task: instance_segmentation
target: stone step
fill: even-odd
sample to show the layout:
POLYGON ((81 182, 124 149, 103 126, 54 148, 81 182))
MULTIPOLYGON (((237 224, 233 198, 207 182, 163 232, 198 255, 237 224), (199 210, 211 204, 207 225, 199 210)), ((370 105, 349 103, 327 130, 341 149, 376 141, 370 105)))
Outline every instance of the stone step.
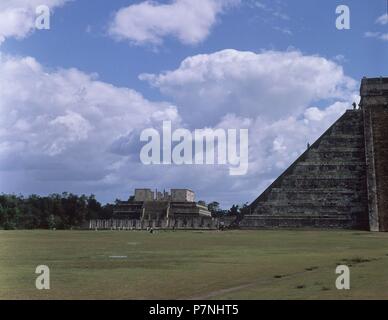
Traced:
POLYGON ((312 204, 307 203, 299 206, 287 204, 278 204, 274 206, 258 206, 253 213, 256 214, 275 214, 273 215, 282 214, 288 215, 299 214, 321 215, 328 214, 344 214, 365 213, 366 208, 363 206, 356 206, 352 207, 346 206, 341 206, 335 203, 326 203, 319 206, 312 204))
POLYGON ((277 188, 275 187, 271 189, 272 194, 273 193, 284 193, 305 194, 314 194, 333 193, 341 195, 346 195, 355 193, 352 191, 354 190, 349 191, 348 189, 342 189, 336 188, 331 191, 324 187, 312 189, 301 189, 291 188, 293 189, 277 188))
POLYGON ((335 201, 339 203, 339 202, 344 201, 361 201, 361 196, 353 192, 341 193, 334 192, 330 193, 326 192, 325 193, 313 192, 290 192, 284 191, 282 192, 271 192, 268 196, 267 201, 277 202, 291 202, 296 203, 299 201, 306 201, 310 202, 312 201, 319 202, 323 202, 327 201, 331 202, 335 201))
POLYGON ((309 152, 306 157, 306 160, 310 160, 331 161, 337 161, 341 160, 345 163, 349 160, 351 161, 363 159, 364 155, 365 157, 365 153, 363 150, 357 151, 329 150, 321 150, 318 152, 314 150, 313 152, 309 152))
POLYGON ((281 187, 285 189, 295 188, 314 189, 318 189, 324 187, 328 190, 334 189, 334 190, 338 188, 341 189, 355 190, 355 188, 359 189, 359 186, 363 184, 363 181, 358 177, 349 178, 345 179, 341 178, 342 179, 328 178, 318 178, 312 177, 309 179, 303 178, 303 179, 287 177, 281 183, 281 187))
POLYGON ((352 145, 344 146, 333 145, 331 146, 321 146, 317 148, 313 148, 311 149, 311 153, 337 153, 335 152, 344 153, 350 153, 350 154, 354 153, 358 154, 362 154, 364 153, 364 149, 359 146, 350 146, 352 145))
POLYGON ((355 159, 349 160, 345 162, 343 161, 337 161, 329 159, 325 161, 319 160, 310 159, 306 159, 306 160, 299 161, 296 165, 297 166, 313 166, 311 165, 324 167, 327 166, 355 166, 365 166, 365 160, 355 159))
POLYGON ((365 171, 365 165, 327 165, 323 166, 318 164, 305 164, 301 163, 296 166, 292 172, 293 175, 319 175, 323 174, 336 175, 339 173, 349 175, 355 175, 365 171))
POLYGON ((345 171, 341 172, 327 171, 321 173, 309 172, 305 172, 307 171, 303 172, 293 172, 288 175, 283 181, 296 180, 320 180, 318 181, 327 180, 337 180, 335 181, 344 180, 362 180, 362 177, 355 172, 350 172, 352 171, 347 172, 345 171))
POLYGON ((328 206, 314 207, 294 207, 290 208, 289 206, 278 206, 271 208, 266 207, 260 208, 262 207, 257 207, 253 213, 254 214, 270 214, 275 216, 278 215, 287 215, 291 216, 300 215, 314 215, 318 216, 331 215, 335 216, 336 215, 344 215, 342 214, 350 215, 361 214, 361 215, 366 213, 365 208, 361 207, 350 208, 346 207, 331 206, 327 205, 328 206))
POLYGON ((332 134, 327 136, 321 143, 326 142, 328 142, 329 143, 333 141, 337 142, 341 142, 345 143, 348 142, 352 144, 358 144, 363 142, 364 141, 364 137, 363 133, 360 134, 354 133, 350 134, 332 134))

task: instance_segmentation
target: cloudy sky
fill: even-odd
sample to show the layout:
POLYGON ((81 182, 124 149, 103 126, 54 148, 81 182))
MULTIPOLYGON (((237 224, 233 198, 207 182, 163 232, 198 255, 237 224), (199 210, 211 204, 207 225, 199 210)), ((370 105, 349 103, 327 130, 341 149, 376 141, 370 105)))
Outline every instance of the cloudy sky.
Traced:
POLYGON ((163 188, 189 188, 197 191, 197 199, 218 200, 225 208, 234 203, 250 202, 302 152, 358 98, 359 82, 362 76, 388 76, 388 20, 386 0, 361 1, 307 0, 171 0, 167 1, 93 0, 0 0, 0 193, 47 194, 56 192, 93 193, 103 202, 126 199, 136 187, 163 188), (172 120, 174 127, 192 130, 204 128, 249 129, 249 170, 246 176, 230 176, 228 166, 145 166, 139 162, 139 132, 148 127, 160 128, 162 120, 172 120), (351 11, 351 30, 336 30, 336 6, 347 3, 351 11), (36 7, 43 4, 51 8, 50 30, 35 30, 36 7))

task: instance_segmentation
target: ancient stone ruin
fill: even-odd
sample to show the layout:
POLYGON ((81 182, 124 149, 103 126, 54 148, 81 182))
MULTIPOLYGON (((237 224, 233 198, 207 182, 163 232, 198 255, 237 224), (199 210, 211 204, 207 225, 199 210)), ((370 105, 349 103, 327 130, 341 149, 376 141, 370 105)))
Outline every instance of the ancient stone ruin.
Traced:
POLYGON ((240 223, 240 228, 282 228, 309 227, 358 229, 376 231, 388 231, 388 78, 363 78, 361 86, 361 101, 359 107, 347 111, 279 177, 250 205, 250 214, 245 216, 240 223))
POLYGON ((195 193, 187 189, 172 189, 170 193, 166 192, 151 191, 151 189, 135 189, 135 194, 127 201, 121 201, 117 202, 114 208, 114 218, 106 220, 90 220, 88 229, 108 229, 131 230, 160 229, 201 229, 210 230, 219 228, 219 221, 211 217, 211 213, 208 210, 207 206, 195 201, 195 193))

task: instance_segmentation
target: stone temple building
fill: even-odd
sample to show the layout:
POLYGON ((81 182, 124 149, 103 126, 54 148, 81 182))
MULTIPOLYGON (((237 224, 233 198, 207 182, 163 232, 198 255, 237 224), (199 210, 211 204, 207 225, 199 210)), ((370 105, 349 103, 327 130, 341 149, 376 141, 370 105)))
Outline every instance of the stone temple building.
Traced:
POLYGON ((111 228, 116 229, 145 229, 149 228, 174 229, 218 229, 218 221, 212 218, 211 214, 206 205, 195 202, 195 193, 187 189, 171 189, 170 193, 165 191, 161 192, 156 191, 154 192, 150 189, 135 189, 135 194, 127 201, 123 201, 116 203, 113 214, 115 219, 107 220, 91 220, 89 228, 107 229, 111 228))
POLYGON ((241 228, 253 228, 310 227, 358 229, 376 231, 388 231, 388 78, 363 78, 361 85, 361 101, 358 109, 355 105, 354 110, 347 110, 344 114, 250 205, 250 214, 245 216, 240 223, 241 228))

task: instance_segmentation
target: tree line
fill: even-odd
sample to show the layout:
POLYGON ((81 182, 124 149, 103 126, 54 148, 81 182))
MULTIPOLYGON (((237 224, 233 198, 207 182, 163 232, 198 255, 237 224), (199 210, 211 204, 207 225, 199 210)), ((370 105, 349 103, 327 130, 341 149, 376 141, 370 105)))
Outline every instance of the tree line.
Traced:
MULTIPOLYGON (((114 218, 114 208, 115 204, 107 204, 103 205, 98 201, 94 195, 78 195, 65 192, 61 194, 52 194, 47 196, 31 195, 27 197, 22 195, 6 194, 0 194, 0 229, 10 230, 17 229, 65 229, 80 228, 86 225, 89 220, 94 219, 109 219, 114 218)), ((245 204, 240 206, 234 205, 228 210, 221 209, 218 202, 212 202, 207 205, 213 217, 234 216, 242 218, 244 214, 248 213, 248 206, 245 204)), ((117 199, 115 203, 120 202, 117 199)))
POLYGON ((89 219, 109 219, 113 217, 113 205, 109 204, 103 205, 97 201, 94 195, 87 196, 83 195, 80 196, 70 193, 65 192, 61 194, 52 194, 48 196, 31 195, 27 197, 20 195, 14 195, 0 194, 0 228, 8 230, 17 229, 69 229, 82 227, 89 219))

